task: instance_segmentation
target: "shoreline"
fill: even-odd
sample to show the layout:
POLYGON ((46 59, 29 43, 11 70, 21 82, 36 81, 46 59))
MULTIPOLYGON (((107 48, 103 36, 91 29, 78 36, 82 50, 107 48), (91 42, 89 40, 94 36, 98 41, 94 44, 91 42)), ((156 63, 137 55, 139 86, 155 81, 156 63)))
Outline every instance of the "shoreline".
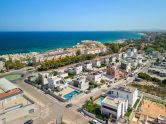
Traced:
MULTIPOLYGON (((18 52, 12 53, 0 54, 0 58, 1 56, 14 55, 26 55, 35 53, 38 54, 47 53, 53 51, 55 51, 59 49, 69 49, 74 47, 75 45, 74 46, 68 47, 64 48, 66 47, 62 48, 63 47, 51 49, 45 50, 38 50, 34 51, 36 50, 32 51, 34 50, 27 52, 18 52)), ((104 42, 98 41, 97 42, 103 43, 101 44, 110 43, 123 43, 128 39, 117 39, 119 40, 109 41, 104 42)), ((76 44, 77 45, 79 43, 81 42, 81 41, 76 44)))
MULTIPOLYGON (((45 53, 52 51, 54 51, 60 49, 67 49, 72 48, 76 45, 81 42, 81 40, 75 44, 70 46, 70 45, 65 47, 64 45, 64 47, 50 48, 48 46, 48 49, 46 48, 47 49, 41 48, 42 49, 38 48, 36 49, 34 48, 27 50, 20 49, 16 50, 11 50, 4 52, 0 53, 0 58, 1 56, 14 55, 26 55, 34 53, 40 54, 45 53)), ((144 36, 142 35, 145 33, 139 32, 137 34, 141 37, 137 37, 139 38, 122 38, 115 40, 104 40, 106 41, 94 40, 98 42, 99 42, 103 44, 108 43, 123 43, 127 40, 134 39, 139 39, 142 37, 140 36, 144 36)))

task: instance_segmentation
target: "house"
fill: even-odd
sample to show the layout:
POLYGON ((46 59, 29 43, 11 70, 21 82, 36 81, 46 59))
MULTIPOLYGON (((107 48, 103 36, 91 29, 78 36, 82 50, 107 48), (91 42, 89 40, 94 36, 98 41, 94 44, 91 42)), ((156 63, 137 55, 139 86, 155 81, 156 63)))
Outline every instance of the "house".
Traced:
POLYGON ((0 71, 4 70, 5 64, 3 61, 0 61, 0 71))
POLYGON ((135 56, 133 55, 137 54, 137 49, 135 48, 129 48, 127 52, 127 56, 130 57, 135 56))
POLYGON ((92 70, 93 68, 92 67, 92 63, 90 62, 85 62, 83 65, 83 69, 88 70, 92 70))
POLYGON ((46 78, 48 78, 50 74, 48 73, 39 73, 38 79, 39 78, 41 78, 41 82, 42 80, 41 84, 43 85, 47 85, 48 83, 48 79, 46 78))
POLYGON ((138 60, 134 58, 130 58, 127 60, 129 64, 130 62, 131 64, 132 67, 137 67, 138 65, 138 60))
POLYGON ((131 72, 131 63, 126 62, 122 62, 121 64, 121 68, 127 72, 131 72))
POLYGON ((127 58, 127 53, 123 52, 122 54, 122 58, 127 58))
POLYGON ((120 98, 116 98, 108 97, 109 96, 105 97, 101 104, 101 113, 104 115, 109 116, 111 115, 113 119, 114 119, 118 120, 119 118, 124 116, 125 112, 127 111, 128 105, 128 100, 127 100, 120 98))
POLYGON ((109 58, 107 57, 108 58, 103 58, 101 64, 108 65, 109 63, 109 58))
POLYGON ((63 78, 68 77, 68 73, 66 72, 59 72, 58 75, 63 78))
POLYGON ((32 117, 35 111, 35 106, 36 106, 32 100, 27 97, 21 89, 17 87, 12 83, 6 79, 5 78, 1 78, 0 81, 0 124, 8 123, 9 122, 13 122, 17 119, 24 118, 31 116, 32 117))
POLYGON ((120 75, 120 73, 118 67, 115 65, 110 65, 108 66, 107 67, 107 75, 111 75, 112 76, 116 79, 119 79, 120 75))
POLYGON ((114 63, 115 61, 116 63, 116 58, 117 57, 113 56, 109 59, 112 59, 110 61, 114 63))
POLYGON ((100 72, 93 72, 89 74, 88 77, 87 77, 90 82, 93 82, 97 84, 98 84, 102 83, 100 82, 102 78, 102 73, 100 72))
POLYGON ((80 74, 81 73, 83 69, 82 65, 76 65, 74 68, 75 75, 76 74, 80 74))
POLYGON ((137 88, 130 87, 120 86, 121 87, 116 87, 110 90, 109 89, 108 96, 112 97, 121 98, 122 98, 126 100, 128 100, 129 107, 133 107, 135 103, 138 98, 138 92, 137 88))
POLYGON ((79 77, 74 80, 73 81, 73 85, 77 87, 83 91, 87 90, 89 87, 89 82, 87 81, 85 76, 80 76, 82 77, 79 77))
POLYGON ((57 76, 52 76, 54 77, 49 77, 48 80, 48 87, 52 89, 58 87, 61 83, 62 85, 62 78, 57 76))
POLYGON ((99 60, 94 60, 93 62, 93 66, 96 67, 101 67, 101 61, 99 60))

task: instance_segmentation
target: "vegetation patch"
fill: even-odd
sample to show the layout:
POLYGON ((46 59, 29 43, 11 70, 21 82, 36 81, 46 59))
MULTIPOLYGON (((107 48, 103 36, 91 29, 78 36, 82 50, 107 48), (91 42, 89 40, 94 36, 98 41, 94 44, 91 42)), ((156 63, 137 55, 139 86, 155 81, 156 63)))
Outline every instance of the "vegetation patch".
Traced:
POLYGON ((14 75, 9 75, 5 76, 6 79, 12 81, 13 81, 18 79, 22 76, 18 74, 12 74, 14 75))
POLYGON ((142 91, 143 92, 147 93, 160 97, 164 99, 166 99, 166 92, 165 87, 160 86, 156 86, 155 88, 155 86, 151 86, 143 85, 136 83, 133 83, 129 84, 130 86, 138 88, 138 90, 142 91))
POLYGON ((107 117, 101 114, 101 110, 99 106, 96 104, 92 102, 94 101, 90 100, 88 101, 87 101, 83 107, 84 109, 90 113, 94 114, 96 117, 102 120, 105 120, 106 118, 107 117))
POLYGON ((126 114, 125 112, 125 116, 129 118, 132 111, 132 109, 130 108, 128 108, 126 114))

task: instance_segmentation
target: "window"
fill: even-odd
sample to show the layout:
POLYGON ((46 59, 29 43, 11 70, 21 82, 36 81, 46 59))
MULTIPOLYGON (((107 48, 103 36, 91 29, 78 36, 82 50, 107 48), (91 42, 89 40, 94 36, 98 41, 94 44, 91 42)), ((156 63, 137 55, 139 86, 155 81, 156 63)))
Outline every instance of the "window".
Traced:
POLYGON ((116 112, 117 112, 117 110, 103 105, 102 107, 109 110, 116 112))

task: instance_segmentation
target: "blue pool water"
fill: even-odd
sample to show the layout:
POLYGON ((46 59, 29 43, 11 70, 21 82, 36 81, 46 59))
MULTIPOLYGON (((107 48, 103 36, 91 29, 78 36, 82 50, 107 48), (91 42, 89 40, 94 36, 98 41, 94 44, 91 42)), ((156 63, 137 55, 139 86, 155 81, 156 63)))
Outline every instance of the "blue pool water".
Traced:
POLYGON ((63 96, 65 99, 71 99, 74 95, 78 94, 78 92, 74 90, 74 91, 71 92, 63 96))
POLYGON ((98 105, 102 105, 101 104, 105 97, 100 97, 97 102, 98 105))

